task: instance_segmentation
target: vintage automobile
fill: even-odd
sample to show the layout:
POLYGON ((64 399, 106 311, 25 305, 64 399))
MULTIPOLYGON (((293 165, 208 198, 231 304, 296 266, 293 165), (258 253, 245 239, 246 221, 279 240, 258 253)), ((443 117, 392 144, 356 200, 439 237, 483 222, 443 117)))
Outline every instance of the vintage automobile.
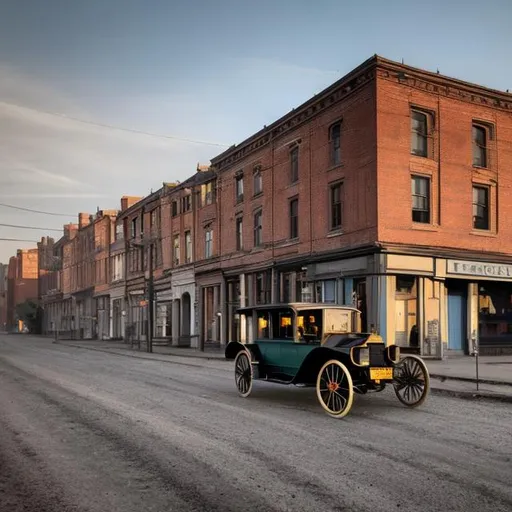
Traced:
POLYGON ((254 380, 263 380, 276 383, 315 387, 318 400, 325 411, 332 417, 341 418, 348 414, 353 404, 354 393, 363 394, 373 391, 382 391, 388 383, 393 385, 397 398, 408 407, 418 406, 425 401, 429 390, 429 372, 422 359, 414 355, 401 356, 399 347, 393 343, 387 345, 378 334, 361 332, 361 312, 354 307, 311 303, 286 303, 239 308, 241 340, 228 343, 225 350, 226 359, 235 361, 235 383, 240 396, 247 397, 251 393, 254 380))

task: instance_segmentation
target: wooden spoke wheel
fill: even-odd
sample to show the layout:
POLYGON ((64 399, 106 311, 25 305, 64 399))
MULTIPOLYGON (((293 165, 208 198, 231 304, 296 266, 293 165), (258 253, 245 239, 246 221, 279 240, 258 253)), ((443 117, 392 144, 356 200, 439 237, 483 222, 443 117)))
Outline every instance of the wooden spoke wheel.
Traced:
POLYGON ((252 367, 249 353, 245 350, 241 350, 237 355, 235 359, 235 381, 238 392, 243 397, 248 397, 252 390, 253 374, 252 367))
POLYGON ((425 400, 428 394, 430 381, 429 374, 427 367, 423 360, 417 356, 413 355, 408 355, 395 365, 393 381, 394 390, 400 402, 409 407, 415 407, 421 405, 425 400))
POLYGON ((354 393, 351 375, 345 366, 337 360, 328 360, 321 368, 318 374, 316 386, 317 397, 324 410, 332 417, 341 418, 348 414, 352 406, 354 393))

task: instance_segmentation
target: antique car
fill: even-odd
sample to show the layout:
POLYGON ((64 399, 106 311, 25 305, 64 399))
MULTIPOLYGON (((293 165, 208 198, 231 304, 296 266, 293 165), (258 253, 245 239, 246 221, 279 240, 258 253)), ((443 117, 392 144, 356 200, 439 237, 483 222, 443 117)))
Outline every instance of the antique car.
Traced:
POLYGON ((240 395, 245 398, 251 393, 254 380, 264 380, 270 382, 316 388, 317 397, 324 410, 332 417, 341 418, 348 414, 353 404, 354 393, 363 394, 374 391, 382 391, 387 384, 392 384, 398 400, 408 407, 418 406, 424 402, 429 390, 429 372, 422 359, 412 354, 401 357, 400 348, 393 343, 386 344, 378 334, 361 332, 361 312, 354 307, 311 303, 286 303, 238 308, 241 340, 229 342, 225 350, 225 359, 234 360, 235 372, 235 384, 240 395))

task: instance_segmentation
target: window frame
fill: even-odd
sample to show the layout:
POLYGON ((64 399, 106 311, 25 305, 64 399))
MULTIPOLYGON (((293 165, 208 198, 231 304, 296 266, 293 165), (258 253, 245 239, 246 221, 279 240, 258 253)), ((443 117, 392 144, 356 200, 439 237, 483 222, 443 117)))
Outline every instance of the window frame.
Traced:
POLYGON ((472 192, 473 196, 472 201, 472 229, 480 231, 491 231, 491 210, 490 206, 491 190, 490 186, 484 185, 485 184, 472 183, 472 192), (478 197, 475 203, 475 191, 485 191, 485 204, 480 204, 478 201, 478 197), (486 211, 486 216, 482 217, 475 214, 475 206, 478 213, 478 208, 482 208, 486 211), (485 227, 478 226, 478 218, 484 219, 485 223, 485 227))
POLYGON ((263 192, 263 185, 261 168, 262 167, 258 166, 254 168, 253 173, 253 196, 257 196, 263 192))
POLYGON ((342 120, 339 120, 329 126, 329 162, 331 166, 336 166, 341 165, 342 161, 341 142, 341 138, 342 120), (336 129, 336 137, 334 133, 336 129))
POLYGON ((180 265, 181 255, 180 238, 180 234, 175 234, 173 237, 173 266, 177 266, 180 265))
POLYGON ((207 259, 213 257, 213 228, 209 227, 205 229, 205 259, 207 259))
POLYGON ((294 197, 289 199, 289 238, 293 240, 299 238, 299 196, 294 197), (293 210, 295 206, 295 211, 293 210))
POLYGON ((474 120, 472 122, 472 166, 477 168, 488 169, 489 167, 489 143, 492 139, 492 127, 486 123, 474 120), (479 142, 475 132, 483 133, 483 144, 479 142), (478 151, 481 155, 477 155, 478 151))
POLYGON ((236 203, 238 203, 243 202, 244 198, 244 177, 242 173, 240 173, 235 176, 235 199, 236 203))
POLYGON ((432 224, 432 203, 431 205, 432 196, 431 192, 432 180, 430 176, 411 174, 411 214, 412 222, 418 224, 432 224), (416 187, 416 180, 420 180, 427 183, 426 195, 423 195, 417 192, 416 187), (422 209, 415 206, 415 198, 423 199, 427 205, 427 209, 422 209), (423 212, 427 212, 427 220, 419 220, 423 212), (420 214, 415 220, 415 213, 419 212, 420 214))
POLYGON ((343 209, 344 203, 343 199, 344 191, 344 181, 339 181, 335 183, 331 183, 329 187, 329 231, 340 230, 343 228, 343 209), (339 199, 336 203, 334 193, 338 188, 339 192, 339 199), (340 210, 336 212, 336 215, 340 219, 336 224, 335 219, 335 208, 340 210))
POLYGON ((293 184, 299 182, 299 145, 295 144, 289 151, 290 161, 290 183, 293 184))
POLYGON ((185 263, 191 263, 192 261, 192 249, 193 245, 192 240, 192 235, 190 230, 186 230, 184 233, 185 241, 185 263))
POLYGON ((253 217, 253 244, 255 248, 263 246, 263 226, 262 209, 259 209, 254 212, 253 217))
POLYGON ((432 111, 414 105, 410 105, 410 154, 417 157, 424 158, 431 158, 431 135, 434 124, 434 115, 432 111), (425 129, 423 133, 415 129, 413 125, 415 120, 415 116, 424 116, 424 121, 425 129), (422 139, 424 142, 424 151, 418 150, 414 143, 415 141, 415 136, 418 140, 422 139))
POLYGON ((243 250, 243 217, 238 215, 235 219, 235 226, 236 246, 236 250, 239 251, 243 250))

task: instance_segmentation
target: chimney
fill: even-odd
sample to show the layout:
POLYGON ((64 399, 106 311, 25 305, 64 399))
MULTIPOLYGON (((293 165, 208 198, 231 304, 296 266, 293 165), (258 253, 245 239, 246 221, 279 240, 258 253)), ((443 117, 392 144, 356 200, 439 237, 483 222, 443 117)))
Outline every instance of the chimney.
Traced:
POLYGON ((81 212, 80 214, 79 212, 78 218, 79 222, 78 223, 79 229, 81 229, 89 225, 91 216, 89 215, 91 214, 87 213, 81 212))
POLYGON ((126 210, 138 202, 143 199, 143 197, 131 196, 122 196, 121 201, 121 211, 125 211, 126 210))
POLYGON ((75 237, 78 226, 75 224, 70 223, 63 226, 64 235, 66 239, 71 240, 75 237))

